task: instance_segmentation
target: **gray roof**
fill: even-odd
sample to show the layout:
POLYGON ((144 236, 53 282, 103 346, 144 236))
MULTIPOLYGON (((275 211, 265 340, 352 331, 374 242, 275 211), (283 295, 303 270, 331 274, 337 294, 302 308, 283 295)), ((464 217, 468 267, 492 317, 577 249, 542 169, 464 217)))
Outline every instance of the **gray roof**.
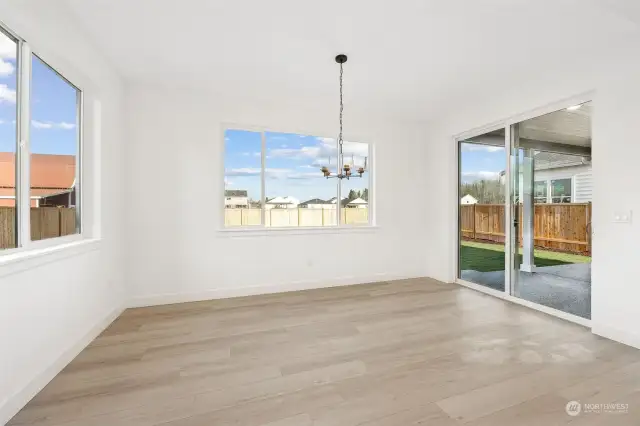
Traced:
POLYGON ((225 190, 225 197, 247 197, 247 190, 225 190))
POLYGON ((312 204, 329 204, 330 202, 318 198, 314 198, 306 201, 299 204, 301 206, 312 204))

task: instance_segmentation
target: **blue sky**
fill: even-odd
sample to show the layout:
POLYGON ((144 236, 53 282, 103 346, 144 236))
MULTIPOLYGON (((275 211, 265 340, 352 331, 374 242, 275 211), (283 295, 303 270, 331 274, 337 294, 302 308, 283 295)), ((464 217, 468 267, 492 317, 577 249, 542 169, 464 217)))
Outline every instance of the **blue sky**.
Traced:
POLYGON ((506 159, 504 147, 466 143, 462 143, 460 152, 461 158, 461 177, 462 183, 470 183, 479 180, 494 180, 498 178, 498 174, 506 168, 506 159))
MULTIPOLYGON (((33 55, 32 61, 31 110, 31 152, 45 154, 77 154, 77 90, 68 83, 37 57, 33 55)), ((15 152, 16 142, 16 84, 17 80, 16 71, 16 44, 0 31, 0 152, 15 152)))
MULTIPOLYGON (((284 133, 266 132, 265 151, 265 191, 268 198, 279 196, 292 196, 302 202, 313 198, 328 199, 337 196, 337 179, 324 179, 320 170, 323 165, 329 166, 335 173, 337 161, 337 152, 335 139, 284 133)), ((248 191, 250 199, 260 200, 261 144, 261 133, 239 130, 227 130, 225 134, 225 189, 243 189, 248 191)), ((345 142, 343 149, 347 163, 354 162, 356 166, 364 165, 365 158, 368 154, 368 145, 364 143, 345 142)), ((361 191, 368 187, 368 173, 364 173, 362 178, 353 178, 348 181, 342 179, 342 192, 345 197, 352 188, 361 191)))

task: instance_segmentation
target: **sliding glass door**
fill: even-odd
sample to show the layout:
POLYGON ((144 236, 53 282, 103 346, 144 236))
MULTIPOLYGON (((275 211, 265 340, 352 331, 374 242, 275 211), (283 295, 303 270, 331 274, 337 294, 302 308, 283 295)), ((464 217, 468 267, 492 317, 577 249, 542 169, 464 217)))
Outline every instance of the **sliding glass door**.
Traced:
POLYGON ((583 318, 590 319, 591 283, 591 201, 593 182, 591 170, 591 103, 587 102, 516 123, 505 123, 504 127, 479 135, 458 139, 458 279, 466 283, 478 284, 530 302, 583 318))
POLYGON ((592 188, 591 159, 591 103, 584 103, 520 122, 511 126, 510 163, 511 186, 510 207, 514 225, 511 239, 512 269, 510 273, 510 295, 566 313, 588 319, 591 315, 591 198, 592 188))

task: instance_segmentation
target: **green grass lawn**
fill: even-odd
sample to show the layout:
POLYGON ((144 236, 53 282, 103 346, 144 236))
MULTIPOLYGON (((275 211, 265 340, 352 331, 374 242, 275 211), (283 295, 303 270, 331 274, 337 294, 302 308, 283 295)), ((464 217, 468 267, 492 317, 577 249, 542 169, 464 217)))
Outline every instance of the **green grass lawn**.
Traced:
MULTIPOLYGON (((504 250, 504 244, 492 244, 467 241, 462 241, 460 251, 460 266, 461 270, 475 270, 483 272, 504 270, 505 261, 504 250)), ((534 249, 535 266, 549 266, 578 263, 586 263, 591 262, 591 257, 586 256, 534 249)), ((522 253, 522 248, 519 252, 522 253)))

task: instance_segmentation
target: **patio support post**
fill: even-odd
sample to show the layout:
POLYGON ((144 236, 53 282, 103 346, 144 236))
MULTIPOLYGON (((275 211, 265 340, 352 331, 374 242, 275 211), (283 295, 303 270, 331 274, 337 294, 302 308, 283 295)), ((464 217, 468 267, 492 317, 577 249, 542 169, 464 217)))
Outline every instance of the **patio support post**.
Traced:
POLYGON ((533 272, 535 267, 534 260, 534 149, 523 149, 524 155, 522 169, 522 219, 521 225, 522 227, 522 261, 520 269, 526 272, 533 272))

